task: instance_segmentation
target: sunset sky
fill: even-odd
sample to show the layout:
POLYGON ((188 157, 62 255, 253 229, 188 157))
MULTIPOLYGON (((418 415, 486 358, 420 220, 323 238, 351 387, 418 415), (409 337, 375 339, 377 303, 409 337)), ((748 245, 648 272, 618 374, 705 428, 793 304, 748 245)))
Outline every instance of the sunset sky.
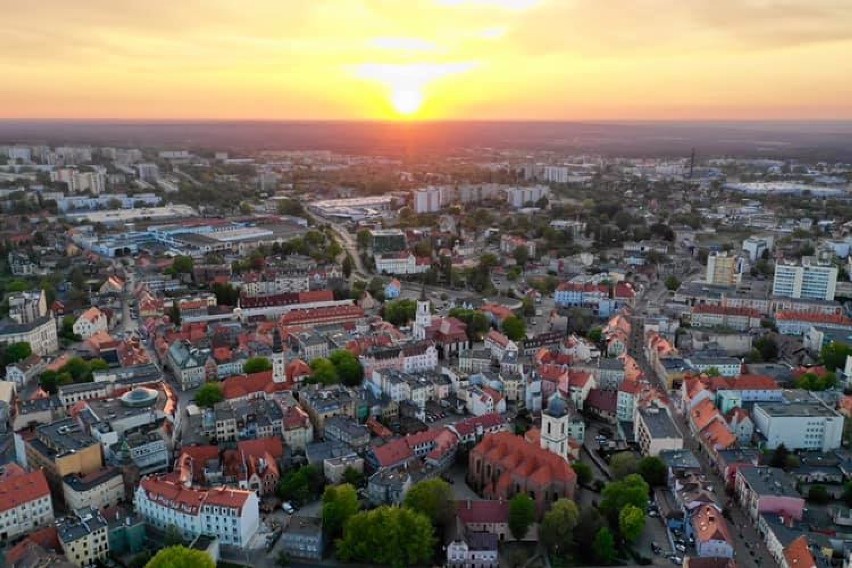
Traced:
POLYGON ((848 0, 148 0, 42 0, 26 2, 0 1, 0 118, 240 119, 523 119, 546 120, 769 119, 852 119, 852 3, 848 0))

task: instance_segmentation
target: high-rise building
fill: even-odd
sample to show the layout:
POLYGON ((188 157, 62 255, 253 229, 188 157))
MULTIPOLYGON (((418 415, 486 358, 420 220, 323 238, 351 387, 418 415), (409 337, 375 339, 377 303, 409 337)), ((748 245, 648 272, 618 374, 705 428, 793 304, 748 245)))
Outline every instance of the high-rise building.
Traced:
POLYGON ((414 212, 418 214, 427 213, 432 213, 440 211, 442 203, 442 190, 438 187, 429 187, 418 189, 414 193, 414 212))
POLYGON ((741 259, 735 256, 728 256, 727 252, 714 252, 709 255, 707 260, 706 275, 705 281, 710 284, 724 286, 734 286, 740 283, 742 263, 741 259))
POLYGON ((152 163, 141 163, 136 166, 139 180, 151 183, 156 183, 159 177, 159 170, 157 165, 152 163))
POLYGON ((803 258, 801 264, 780 262, 776 265, 773 286, 773 295, 784 297, 831 301, 835 298, 838 270, 836 266, 818 264, 810 259, 803 258))

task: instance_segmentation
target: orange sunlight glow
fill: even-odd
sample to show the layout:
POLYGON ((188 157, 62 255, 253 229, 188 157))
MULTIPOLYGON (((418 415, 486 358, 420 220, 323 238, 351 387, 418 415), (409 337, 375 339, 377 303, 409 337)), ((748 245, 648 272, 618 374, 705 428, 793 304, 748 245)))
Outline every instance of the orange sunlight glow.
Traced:
POLYGON ((452 75, 464 73, 473 69, 478 65, 474 62, 459 62, 455 63, 402 63, 396 64, 374 63, 368 63, 355 67, 355 77, 380 84, 388 90, 388 100, 393 111, 387 118, 410 117, 420 111, 426 100, 425 93, 430 85, 442 78, 452 75))
POLYGON ((401 115, 410 116, 416 113, 422 106, 424 99, 423 94, 418 91, 410 89, 400 89, 392 92, 391 97, 391 102, 395 110, 401 115))

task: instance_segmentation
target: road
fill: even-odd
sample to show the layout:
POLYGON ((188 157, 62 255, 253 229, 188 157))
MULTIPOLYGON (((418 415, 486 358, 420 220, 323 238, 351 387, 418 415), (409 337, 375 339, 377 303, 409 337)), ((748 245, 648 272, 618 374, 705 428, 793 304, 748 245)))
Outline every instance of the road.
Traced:
MULTIPOLYGON (((766 548, 764 541, 758 534, 751 521, 746 518, 738 505, 734 504, 729 509, 732 518, 728 522, 732 535, 736 560, 741 567, 747 568, 773 565, 773 561, 766 548)), ((637 301, 631 320, 632 328, 628 352, 637 362, 648 380, 666 392, 668 388, 649 366, 644 349, 644 318, 648 311, 658 304, 667 292, 660 282, 653 284, 643 291, 637 301)), ((684 436, 684 447, 690 450, 697 456, 707 479, 711 484, 716 495, 723 499, 725 494, 724 482, 714 469, 709 458, 700 448, 698 443, 691 435, 686 416, 681 415, 670 398, 669 410, 684 436)), ((663 540, 655 539, 661 546, 668 543, 667 539, 663 540)), ((662 520, 648 519, 654 524, 662 524, 662 520)), ((723 501, 720 506, 726 506, 723 501)))

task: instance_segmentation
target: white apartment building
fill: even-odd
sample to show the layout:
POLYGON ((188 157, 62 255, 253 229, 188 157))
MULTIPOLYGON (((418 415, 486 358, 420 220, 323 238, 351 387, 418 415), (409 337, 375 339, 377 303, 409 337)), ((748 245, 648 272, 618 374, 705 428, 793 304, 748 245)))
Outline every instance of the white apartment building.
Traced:
POLYGON ((761 237, 751 236, 743 241, 742 250, 747 253, 750 261, 755 262, 763 257, 764 252, 773 250, 774 240, 770 237, 761 237))
POLYGON ((152 163, 141 163, 136 166, 138 176, 140 180, 151 183, 156 183, 159 177, 159 170, 157 165, 152 163))
POLYGON ((9 312, 9 317, 18 323, 23 324, 31 323, 48 315, 48 309, 46 295, 43 290, 37 289, 33 290, 13 293, 8 296, 9 312))
POLYGON ((740 282, 742 269, 742 262, 737 256, 728 256, 727 252, 715 252, 708 255, 705 280, 708 284, 724 286, 735 286, 740 282))
POLYGON ((108 320, 106 314, 96 307, 91 307, 78 317, 72 327, 74 333, 81 336, 83 340, 88 339, 97 333, 103 331, 108 331, 108 320))
POLYGON ((837 267, 829 265, 820 265, 808 259, 803 259, 801 264, 779 262, 776 266, 773 284, 773 295, 785 297, 832 301, 835 297, 838 272, 837 267))
POLYGON ((72 194, 88 192, 95 196, 105 192, 106 188, 106 173, 99 171, 90 171, 82 172, 74 168, 60 168, 50 173, 51 181, 67 183, 68 193, 72 194))
POLYGON ((571 176, 571 172, 569 168, 565 166, 544 166, 543 176, 545 181, 555 183, 569 183, 571 176))
POLYGON ((530 203, 534 204, 543 197, 549 198, 550 194, 549 186, 537 185, 530 187, 513 187, 506 189, 507 197, 507 202, 513 207, 519 209, 530 203))
POLYGON ((24 472, 16 465, 11 465, 9 470, 0 477, 0 542, 6 542, 53 523, 54 517, 50 490, 45 476, 42 470, 36 470, 28 473, 24 472))
POLYGON ((842 440, 844 417, 838 412, 816 399, 809 399, 804 401, 761 403, 755 405, 752 414, 755 428, 766 440, 765 445, 766 449, 774 449, 782 444, 791 451, 801 450, 830 451, 840 448, 842 440))
POLYGON ((26 342, 30 344, 33 353, 41 356, 45 356, 56 352, 59 347, 56 321, 51 317, 46 316, 30 323, 20 324, 15 322, 0 324, 0 344, 9 344, 21 342, 26 342))
POLYGON ((442 195, 443 191, 440 187, 431 187, 421 188, 414 191, 414 212, 418 214, 427 213, 434 213, 440 211, 443 202, 442 195))
POLYGON ((156 476, 143 478, 136 491, 135 500, 137 512, 145 518, 146 522, 161 530, 173 525, 180 531, 184 538, 191 539, 200 535, 216 536, 221 544, 239 547, 246 547, 259 528, 259 502, 256 493, 252 491, 220 487, 213 489, 202 489, 194 488, 156 476))
POLYGON ((380 274, 393 274, 397 275, 416 274, 425 272, 430 268, 431 264, 427 263, 423 264, 418 263, 416 257, 412 254, 408 252, 384 255, 375 257, 376 271, 380 274))
POLYGON ((639 444, 642 456, 658 456, 661 451, 668 450, 683 450, 683 437, 671 417, 667 409, 656 406, 650 406, 646 408, 637 407, 634 413, 634 439, 639 444))

